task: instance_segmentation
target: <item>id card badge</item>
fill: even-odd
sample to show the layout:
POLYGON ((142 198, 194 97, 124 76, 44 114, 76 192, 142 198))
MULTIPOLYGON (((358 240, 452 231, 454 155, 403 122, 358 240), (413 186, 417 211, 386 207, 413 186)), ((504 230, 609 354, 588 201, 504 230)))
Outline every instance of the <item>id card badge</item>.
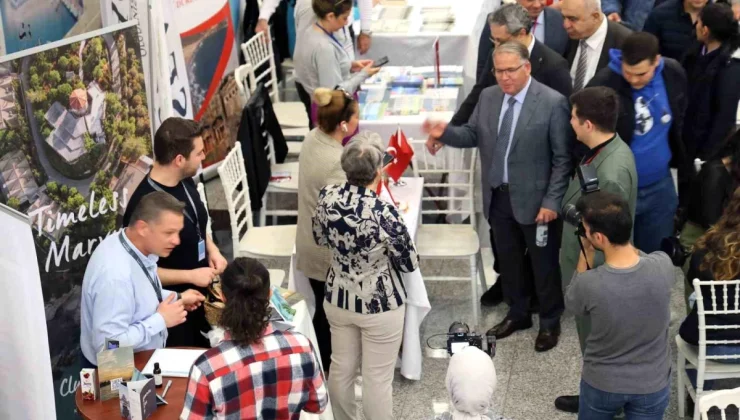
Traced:
POLYGON ((198 243, 198 261, 202 261, 205 259, 206 255, 206 245, 204 240, 200 240, 198 243))

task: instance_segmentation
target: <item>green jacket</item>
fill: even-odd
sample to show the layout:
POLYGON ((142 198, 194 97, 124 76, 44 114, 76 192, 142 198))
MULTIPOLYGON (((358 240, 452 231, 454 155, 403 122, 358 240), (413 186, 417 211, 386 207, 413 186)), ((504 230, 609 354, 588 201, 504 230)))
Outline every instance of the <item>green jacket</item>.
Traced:
MULTIPOLYGON (((619 194, 628 201, 633 220, 634 220, 637 191, 637 175, 633 155, 629 146, 617 135, 615 139, 601 150, 590 164, 596 167, 600 190, 619 194)), ((563 223, 563 227, 560 257, 560 265, 562 278, 563 290, 566 290, 573 276, 581 251, 575 232, 576 228, 567 223, 563 223)), ((562 202, 562 209, 568 204, 575 204, 581 196, 580 181, 576 178, 572 178, 562 202)), ((604 263, 604 255, 597 250, 594 260, 594 265, 598 266, 604 263)))

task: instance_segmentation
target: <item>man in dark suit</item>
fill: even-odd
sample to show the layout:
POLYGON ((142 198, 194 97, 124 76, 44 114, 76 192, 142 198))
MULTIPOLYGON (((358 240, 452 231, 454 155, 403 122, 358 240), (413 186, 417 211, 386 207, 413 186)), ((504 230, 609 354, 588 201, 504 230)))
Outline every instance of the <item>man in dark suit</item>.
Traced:
POLYGON ((483 90, 478 104, 468 123, 460 127, 449 126, 445 123, 426 122, 423 129, 430 135, 426 145, 433 155, 445 144, 455 147, 476 147, 480 150, 484 208, 488 213, 489 224, 493 227, 502 270, 505 294, 511 301, 507 317, 488 332, 501 339, 532 326, 530 311, 533 285, 540 304, 540 330, 535 343, 535 351, 542 352, 557 346, 560 333, 560 318, 564 308, 558 257, 560 239, 556 219, 571 173, 569 115, 569 104, 564 96, 532 79, 528 49, 519 42, 511 41, 497 46, 494 53, 494 63, 498 85, 483 90), (527 276, 524 250, 529 249, 534 277, 527 276), (546 228, 550 235, 545 244, 536 239, 536 231, 546 228))
MULTIPOLYGON (((563 55, 566 50, 569 38, 563 27, 563 19, 559 10, 546 6, 546 0, 516 0, 517 3, 526 9, 533 23, 531 31, 537 40, 550 48, 558 54, 563 55)), ((491 56, 493 46, 490 26, 484 24, 479 43, 478 60, 477 65, 476 80, 479 80, 484 73, 487 58, 491 56)))
POLYGON ((597 71, 607 66, 609 62, 609 50, 613 48, 620 48, 625 38, 633 32, 620 23, 610 22, 602 12, 599 0, 563 0, 561 10, 564 20, 564 27, 570 38, 569 44, 565 56, 570 67, 574 85, 574 91, 578 91, 587 85, 590 79, 595 75, 597 71))

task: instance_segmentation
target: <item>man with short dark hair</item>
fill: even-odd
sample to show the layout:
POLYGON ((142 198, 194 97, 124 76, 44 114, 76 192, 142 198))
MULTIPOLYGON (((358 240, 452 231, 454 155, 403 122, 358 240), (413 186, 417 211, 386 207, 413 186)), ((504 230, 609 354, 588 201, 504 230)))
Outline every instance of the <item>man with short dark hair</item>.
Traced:
POLYGON ((671 236, 674 230, 674 220, 680 197, 683 204, 687 197, 687 190, 694 167, 687 156, 682 139, 682 126, 686 109, 687 83, 685 72, 678 62, 670 58, 661 57, 658 52, 658 41, 652 34, 640 32, 630 35, 625 41, 621 50, 612 50, 609 67, 600 71, 591 82, 589 86, 605 86, 614 89, 620 96, 620 110, 617 125, 617 132, 633 151, 638 177, 638 194, 634 228, 634 242, 636 247, 647 253, 658 250, 662 239, 671 236), (672 167, 679 169, 679 197, 677 195, 670 169, 672 167))
POLYGON ((563 311, 561 282, 558 264, 559 232, 556 221, 571 169, 569 152, 571 140, 568 125, 568 105, 565 97, 532 78, 528 49, 519 42, 510 41, 497 46, 494 52, 494 63, 497 85, 484 89, 469 122, 461 127, 449 126, 445 123, 426 121, 423 128, 429 135, 426 146, 433 155, 445 144, 455 147, 476 148, 480 149, 484 210, 493 229, 502 272, 504 295, 512 301, 506 318, 489 331, 500 340, 518 331, 533 327, 529 305, 535 292, 539 300, 540 331, 535 342, 535 351, 548 351, 557 345, 560 333, 560 317, 563 311), (536 245, 538 225, 546 227, 549 233, 547 244, 536 245), (525 249, 529 250, 533 277, 526 270, 525 249))
POLYGON ((593 328, 586 341, 580 393, 579 419, 612 419, 622 408, 628 418, 662 419, 670 399, 671 353, 669 335, 671 289, 675 281, 675 270, 669 257, 660 251, 648 255, 634 248, 630 242, 632 219, 628 203, 620 195, 599 191, 585 195, 578 200, 577 209, 582 216, 581 222, 583 233, 581 240, 585 251, 580 255, 575 274, 565 295, 565 306, 574 314, 590 317, 593 328), (596 249, 604 253, 606 263, 593 269, 596 249))
MULTIPOLYGON (((201 125, 194 121, 173 117, 165 120, 155 133, 154 142, 155 163, 151 171, 133 193, 123 218, 123 225, 127 227, 131 223, 132 212, 142 197, 154 191, 164 191, 184 204, 183 215, 185 219, 183 228, 180 232, 180 243, 168 256, 158 259, 158 273, 163 285, 168 286, 172 291, 180 292, 192 287, 204 294, 214 278, 224 270, 227 262, 206 232, 208 213, 200 198, 193 178, 205 156, 201 125)), ((210 326, 206 321, 204 308, 200 308, 189 316, 187 322, 169 330, 168 346, 186 346, 209 347, 209 341, 200 333, 210 331, 210 326)))
MULTIPOLYGON (((629 205, 630 214, 633 218, 637 194, 637 175, 632 151, 616 133, 617 115, 619 108, 619 97, 612 89, 604 87, 588 87, 572 95, 570 101, 572 106, 571 117, 571 125, 579 142, 585 145, 588 150, 580 162, 581 167, 587 167, 595 169, 600 190, 614 193, 626 200, 629 205)), ((575 226, 564 222, 560 256, 560 265, 564 290, 567 289, 574 274, 581 250, 575 226)), ((562 214, 568 205, 575 205, 583 194, 582 187, 578 176, 572 178, 563 200, 562 214)), ((590 317, 576 315, 576 324, 582 352, 585 352, 585 343, 590 331, 590 317)), ((554 402, 558 409, 569 412, 577 412, 579 404, 578 396, 560 396, 554 402)), ((603 253, 596 251, 592 269, 604 263, 603 253)))
POLYGON ((94 251, 87 265, 82 285, 81 308, 81 328, 80 343, 83 367, 93 368, 97 366, 97 354, 104 349, 106 339, 115 340, 121 346, 131 346, 136 351, 163 348, 167 340, 167 329, 182 324, 186 319, 186 312, 199 308, 205 297, 196 290, 189 289, 179 293, 169 290, 164 290, 157 274, 157 259, 167 257, 180 243, 179 233, 183 226, 183 204, 167 193, 153 192, 139 200, 132 213, 130 225, 121 232, 107 237, 94 251))

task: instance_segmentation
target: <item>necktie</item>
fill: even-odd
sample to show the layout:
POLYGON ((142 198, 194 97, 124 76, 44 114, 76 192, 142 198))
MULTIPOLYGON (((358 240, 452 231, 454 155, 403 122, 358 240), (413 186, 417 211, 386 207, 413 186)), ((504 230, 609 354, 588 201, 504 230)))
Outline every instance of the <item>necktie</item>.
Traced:
POLYGON ((508 107, 503 116, 496 143, 490 180, 492 189, 504 184, 504 171, 506 163, 506 152, 511 139, 512 125, 513 127, 514 107, 516 100, 513 96, 508 99, 508 107))
POLYGON ((574 82, 574 92, 581 90, 585 86, 585 81, 586 73, 588 65, 588 61, 587 52, 588 46, 585 40, 581 40, 579 43, 580 47, 580 52, 576 72, 576 76, 574 82))

